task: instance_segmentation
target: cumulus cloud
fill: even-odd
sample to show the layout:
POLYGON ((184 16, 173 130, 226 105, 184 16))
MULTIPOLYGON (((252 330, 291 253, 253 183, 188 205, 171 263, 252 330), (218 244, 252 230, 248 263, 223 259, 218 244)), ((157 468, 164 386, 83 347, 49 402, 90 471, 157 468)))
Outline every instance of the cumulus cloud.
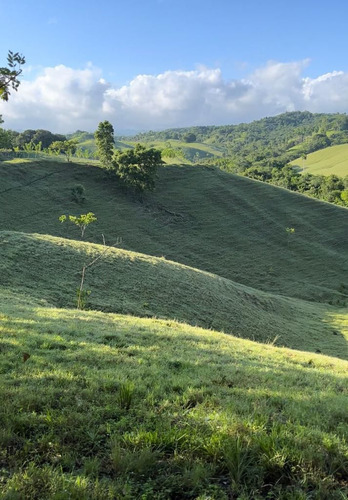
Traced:
POLYGON ((9 103, 0 103, 0 112, 4 115, 6 127, 15 129, 44 128, 57 132, 66 132, 78 129, 95 130, 99 121, 109 119, 117 129, 156 129, 196 125, 217 124, 229 124, 253 120, 287 111, 304 110, 315 112, 348 112, 348 73, 336 71, 313 78, 303 76, 309 60, 287 63, 272 61, 257 69, 246 78, 237 80, 225 80, 220 69, 200 68, 190 71, 168 71, 158 75, 139 75, 122 87, 116 88, 103 79, 101 70, 90 64, 84 69, 78 70, 61 65, 44 69, 33 81, 23 80, 18 92, 12 95, 9 103))

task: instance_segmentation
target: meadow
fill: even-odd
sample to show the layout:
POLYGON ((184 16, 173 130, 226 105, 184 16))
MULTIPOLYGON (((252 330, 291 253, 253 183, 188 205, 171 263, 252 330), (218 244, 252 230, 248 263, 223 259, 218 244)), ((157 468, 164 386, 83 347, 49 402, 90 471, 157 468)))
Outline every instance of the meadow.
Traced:
POLYGON ((303 173, 309 173, 315 175, 336 175, 342 177, 348 176, 348 144, 340 144, 316 151, 307 155, 305 161, 300 158, 291 162, 291 164, 300 168, 303 173))
POLYGON ((41 300, 34 301, 27 295, 14 294, 1 291, 1 391, 4 403, 1 407, 1 461, 0 484, 3 499, 59 498, 86 499, 158 499, 175 498, 226 499, 230 498, 345 499, 347 456, 345 437, 347 420, 345 389, 347 363, 334 358, 256 343, 217 332, 204 330, 175 322, 96 312, 51 308, 41 300))
POLYGON ((348 257, 348 210, 208 166, 170 165, 160 168, 155 192, 137 196, 127 191, 94 163, 29 160, 0 162, 2 214, 0 222, 0 438, 0 497, 6 500, 105 500, 110 499, 283 500, 344 500, 348 493, 347 401, 348 347, 348 257), (94 212, 98 220, 87 228, 83 242, 78 228, 58 220, 60 215, 94 212), (100 255, 98 262, 87 270, 83 289, 90 291, 82 310, 76 309, 76 291, 80 284, 82 267, 100 255), (84 186, 85 200, 76 199, 74 188, 84 186))

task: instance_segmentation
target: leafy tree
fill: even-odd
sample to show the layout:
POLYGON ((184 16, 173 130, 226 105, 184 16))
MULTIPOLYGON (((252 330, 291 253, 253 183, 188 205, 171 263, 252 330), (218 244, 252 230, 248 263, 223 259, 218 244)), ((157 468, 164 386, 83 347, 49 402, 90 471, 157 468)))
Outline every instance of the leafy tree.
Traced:
POLYGON ((15 146, 15 140, 18 133, 11 130, 7 130, 0 128, 0 149, 9 149, 13 150, 15 146))
POLYGON ((25 143, 32 142, 35 144, 41 142, 44 149, 49 147, 53 142, 58 141, 62 141, 66 140, 66 136, 59 134, 54 134, 49 131, 40 129, 36 130, 28 129, 20 133, 16 138, 16 145, 22 148, 25 143))
POLYGON ((97 152, 100 160, 103 166, 107 168, 112 168, 112 161, 114 149, 114 130, 112 125, 109 121, 105 121, 99 123, 97 131, 95 132, 95 136, 97 148, 97 152))
POLYGON ((193 133, 189 132, 183 136, 183 140, 187 143, 191 143, 196 142, 197 138, 197 136, 193 133))
POLYGON ((21 148, 25 147, 24 146, 24 144, 26 144, 32 141, 32 140, 35 135, 36 131, 32 129, 27 129, 18 135, 16 139, 16 145, 21 148))
POLYGON ((68 162, 69 162, 73 154, 75 153, 77 145, 77 140, 73 139, 69 140, 61 141, 56 141, 51 144, 50 144, 49 148, 48 148, 50 152, 57 154, 57 155, 62 154, 66 156, 68 162))
POLYGON ((21 67, 25 62, 25 58, 17 52, 15 53, 9 50, 7 58, 8 67, 0 67, 0 99, 7 101, 10 95, 10 89, 17 91, 20 84, 18 78, 22 71, 21 67))
POLYGON ((341 198, 345 205, 348 206, 348 190, 343 190, 340 195, 341 198))
POLYGON ((63 223, 68 220, 80 228, 81 232, 81 238, 85 237, 84 236, 85 231, 88 225, 97 220, 94 213, 90 212, 89 213, 78 216, 68 215, 70 216, 62 215, 58 218, 60 222, 63 223))
POLYGON ((135 148, 122 152, 116 152, 113 161, 113 167, 115 170, 117 175, 127 187, 131 187, 140 192, 147 190, 153 190, 155 186, 155 181, 157 168, 164 163, 161 158, 161 152, 153 148, 148 149, 144 146, 138 143, 135 148))
POLYGON ((42 147, 44 148, 48 148, 53 142, 58 141, 65 141, 66 139, 67 138, 63 135, 59 134, 54 134, 49 131, 40 129, 36 130, 34 135, 31 140, 34 144, 38 144, 40 142, 42 143, 42 147))

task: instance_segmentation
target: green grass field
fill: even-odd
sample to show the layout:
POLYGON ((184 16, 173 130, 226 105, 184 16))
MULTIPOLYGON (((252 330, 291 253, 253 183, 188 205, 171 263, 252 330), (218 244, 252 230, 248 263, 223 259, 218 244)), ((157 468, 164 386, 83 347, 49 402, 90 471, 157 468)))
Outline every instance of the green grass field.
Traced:
POLYGON ((333 146, 320 150, 316 151, 308 155, 307 156, 306 160, 298 159, 291 162, 292 165, 297 166, 302 170, 302 173, 308 173, 316 175, 331 175, 333 174, 342 177, 348 176, 348 144, 342 144, 340 145, 333 146))
MULTIPOLYGON (((109 249, 97 264, 86 273, 85 289, 92 291, 87 304, 92 309, 140 316, 174 319, 190 324, 227 332, 236 336, 304 350, 315 351, 348 359, 347 345, 348 333, 340 316, 348 317, 344 309, 285 297, 259 291, 206 272, 163 259, 118 249, 109 249)), ((0 232, 0 282, 9 290, 28 294, 39 299, 43 298, 54 306, 73 308, 76 304, 76 290, 79 286, 82 266, 105 252, 104 246, 35 234, 0 232)))
MULTIPOLYGON (((149 147, 154 147, 161 150, 169 148, 176 150, 182 150, 186 158, 186 162, 204 158, 217 158, 222 157, 225 150, 222 146, 221 148, 204 143, 186 143, 185 141, 173 140, 167 141, 153 141, 145 144, 149 147)), ((95 139, 90 139, 80 142, 78 146, 82 149, 87 149, 93 152, 96 151, 96 146, 95 139)), ((136 145, 136 142, 132 141, 122 140, 123 141, 115 140, 115 148, 123 150, 136 145)), ((183 159, 182 155, 177 156, 179 157, 169 158, 164 157, 164 161, 169 164, 183 163, 183 159)))
POLYGON ((238 177, 210 167, 171 165, 160 168, 156 191, 140 198, 128 193, 96 165, 35 160, 22 162, 0 162, 2 214, 0 228, 0 498, 6 500, 194 499, 199 500, 344 500, 348 496, 347 400, 348 350, 348 233, 348 210, 243 177, 238 177), (99 220, 87 228, 84 242, 75 226, 58 222, 60 214, 79 214, 93 211, 99 220), (86 271, 85 290, 90 290, 85 312, 75 308, 76 290, 80 283, 82 266, 102 254, 97 264, 86 271), (72 188, 83 183, 86 199, 81 205, 72 199, 72 188), (108 248, 121 236, 122 242, 118 248, 108 248))
POLYGON ((51 308, 27 295, 14 294, 0 291, 1 306, 0 383, 2 397, 0 443, 0 490, 2 499, 168 499, 191 498, 225 500, 232 498, 247 499, 344 499, 346 493, 347 449, 345 438, 347 420, 346 395, 347 363, 330 357, 277 348, 169 321, 135 318, 131 316, 51 308))
POLYGON ((265 291, 310 300, 343 304, 347 297, 348 261, 347 257, 348 235, 344 229, 348 221, 348 210, 252 180, 229 174, 213 168, 194 166, 168 166, 160 169, 156 191, 140 200, 125 193, 117 183, 106 177, 102 169, 88 165, 36 161, 23 164, 1 163, 0 168, 2 187, 0 194, 3 204, 3 215, 0 221, 0 230, 8 230, 39 233, 78 239, 80 234, 75 228, 60 224, 57 219, 61 214, 94 212, 98 218, 97 223, 91 226, 86 234, 89 241, 101 243, 103 233, 108 244, 113 244, 117 237, 123 238, 122 248, 167 259, 209 272, 242 284, 265 291), (82 206, 72 201, 71 190, 77 184, 84 184, 87 199, 82 206), (296 232, 291 235, 287 234, 286 227, 293 227, 296 232))

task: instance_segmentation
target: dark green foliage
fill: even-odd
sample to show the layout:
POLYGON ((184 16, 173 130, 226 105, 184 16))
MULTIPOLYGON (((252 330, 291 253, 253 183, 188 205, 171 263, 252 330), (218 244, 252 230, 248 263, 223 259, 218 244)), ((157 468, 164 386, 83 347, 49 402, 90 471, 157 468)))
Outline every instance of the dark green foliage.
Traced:
POLYGON ((0 128, 0 149, 10 149, 12 150, 15 144, 16 137, 18 136, 18 133, 11 130, 7 130, 0 128))
POLYGON ((54 134, 49 131, 41 129, 36 130, 28 129, 17 135, 15 141, 15 145, 22 149, 25 144, 31 143, 36 145, 41 142, 43 148, 48 148, 53 142, 58 141, 66 141, 66 136, 59 134, 54 134))
POLYGON ((162 163, 160 151, 153 148, 148 149, 141 144, 137 144, 135 148, 127 150, 123 152, 116 152, 114 156, 113 167, 117 175, 127 187, 132 188, 138 192, 142 192, 146 190, 153 190, 155 186, 155 182, 157 169, 162 163))
POLYGON ((82 204, 85 200, 85 189, 83 185, 81 184, 77 184, 71 189, 72 199, 74 201, 79 204, 82 204))
POLYGON ((306 141, 303 148, 305 153, 310 153, 327 147, 331 145, 331 141, 330 140, 327 136, 326 134, 321 133, 319 134, 315 134, 306 141))
POLYGON ((183 140, 188 143, 191 143, 196 142, 197 138, 195 134, 191 132, 191 133, 189 132, 183 136, 183 140))
MULTIPOLYGON (((224 152, 224 158, 220 159, 215 158, 205 159, 204 163, 218 165, 227 170, 237 173, 242 173, 251 168, 257 168, 258 172, 250 171, 253 178, 261 179, 265 174, 259 175, 259 169, 283 168, 288 163, 300 156, 335 144, 348 143, 348 116, 340 114, 313 114, 309 112, 289 112, 273 117, 269 117, 247 124, 219 126, 206 126, 166 130, 161 132, 150 132, 138 135, 133 139, 146 143, 158 141, 177 140, 191 142, 188 138, 195 137, 196 141, 213 146, 224 152)), ((185 152, 185 157, 193 162, 192 154, 185 152)))
POLYGON ((0 67, 0 99, 7 101, 10 95, 10 89, 17 91, 20 84, 18 78, 22 71, 21 67, 25 62, 25 58, 17 52, 16 54, 9 50, 7 58, 7 67, 0 67))
POLYGON ((114 130, 112 125, 109 121, 105 121, 99 123, 97 131, 95 132, 95 136, 97 148, 97 153, 102 164, 106 168, 112 168, 112 160, 114 149, 114 130))
POLYGON ((264 167, 250 167, 244 171, 244 175, 248 177, 266 182, 308 195, 328 202, 343 206, 348 206, 347 197, 344 193, 346 190, 346 184, 344 179, 335 175, 325 176, 313 175, 308 173, 304 174, 299 173, 297 168, 287 165, 279 169, 275 168, 271 169, 264 167))

